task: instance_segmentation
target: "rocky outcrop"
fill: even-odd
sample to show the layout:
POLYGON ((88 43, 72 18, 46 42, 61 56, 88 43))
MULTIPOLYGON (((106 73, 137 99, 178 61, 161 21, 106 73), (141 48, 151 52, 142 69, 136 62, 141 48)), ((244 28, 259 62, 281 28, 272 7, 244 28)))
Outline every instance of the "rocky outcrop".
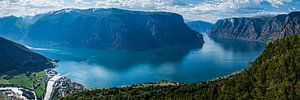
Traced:
POLYGON ((272 17, 249 18, 232 18, 220 20, 214 25, 212 29, 209 33, 210 36, 215 37, 229 39, 249 40, 250 41, 268 42, 276 40, 287 36, 292 34, 296 34, 300 33, 300 12, 291 12, 293 13, 279 15, 272 17))
POLYGON ((46 68, 49 68, 54 67, 50 61, 45 57, 34 52, 24 46, 13 42, 4 38, 0 37, 0 75, 4 75, 17 74, 25 72, 40 71, 46 68))
POLYGON ((173 13, 161 12, 150 12, 132 11, 117 9, 111 8, 113 9, 87 9, 83 10, 79 9, 65 9, 58 11, 51 12, 40 16, 40 18, 31 25, 28 26, 27 31, 22 39, 27 42, 34 44, 35 43, 41 44, 54 45, 74 47, 81 47, 103 49, 147 49, 160 47, 164 46, 175 45, 183 45, 188 44, 203 43, 202 35, 197 32, 192 30, 185 24, 181 15, 173 13))

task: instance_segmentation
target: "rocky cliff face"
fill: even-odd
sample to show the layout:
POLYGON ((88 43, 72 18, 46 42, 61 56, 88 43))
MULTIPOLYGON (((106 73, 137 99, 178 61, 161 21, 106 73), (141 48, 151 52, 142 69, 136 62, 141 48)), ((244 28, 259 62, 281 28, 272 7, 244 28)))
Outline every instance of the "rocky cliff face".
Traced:
POLYGON ((184 22, 182 16, 174 13, 160 12, 146 12, 132 11, 117 9, 88 9, 84 10, 76 9, 65 9, 59 11, 51 12, 43 15, 34 23, 27 28, 28 31, 25 34, 23 40, 31 43, 35 43, 51 45, 55 45, 75 47, 82 47, 102 49, 145 49, 154 48, 171 45, 181 45, 199 43, 203 43, 202 35, 190 29, 184 22))
POLYGON ((250 40, 256 40, 260 35, 261 30, 262 32, 262 28, 265 23, 265 19, 263 18, 230 18, 228 19, 220 20, 216 22, 212 29, 209 33, 210 36, 222 38, 231 39, 250 40))
POLYGON ((25 72, 39 71, 44 69, 53 67, 52 65, 47 58, 34 52, 23 46, 19 44, 13 42, 4 38, 0 37, 0 75, 9 74, 16 74, 20 73, 25 72))
POLYGON ((300 34, 300 12, 293 12, 289 14, 288 13, 288 18, 286 20, 283 28, 280 33, 280 37, 284 37, 292 34, 300 34))
POLYGON ((261 33, 259 38, 257 39, 258 41, 267 42, 273 39, 277 39, 279 35, 279 34, 284 26, 285 24, 285 22, 288 17, 287 15, 279 15, 277 16, 276 16, 272 18, 268 21, 266 23, 263 27, 263 29, 261 33))
POLYGON ((233 18, 220 20, 214 25, 212 29, 209 33, 210 36, 214 37, 230 39, 248 40, 251 41, 268 42, 276 40, 280 38, 285 37, 292 34, 296 34, 300 33, 300 12, 293 12, 289 14, 278 15, 273 17, 249 18, 233 18))

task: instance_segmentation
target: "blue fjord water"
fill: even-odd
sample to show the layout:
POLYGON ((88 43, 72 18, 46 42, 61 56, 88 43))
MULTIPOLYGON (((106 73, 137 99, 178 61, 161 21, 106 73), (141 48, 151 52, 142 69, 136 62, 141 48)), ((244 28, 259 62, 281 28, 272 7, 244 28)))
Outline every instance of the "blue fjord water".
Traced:
POLYGON ((143 51, 125 51, 105 50, 101 50, 81 48, 60 48, 62 47, 32 48, 32 49, 50 58, 55 58, 60 60, 59 65, 55 70, 61 74, 68 74, 69 78, 84 85, 89 88, 105 88, 147 82, 153 82, 163 80, 171 80, 179 82, 190 83, 210 80, 219 77, 227 75, 245 68, 262 52, 266 45, 260 43, 245 41, 229 40, 213 39, 205 35, 204 36, 205 42, 203 46, 177 46, 160 48, 143 51))

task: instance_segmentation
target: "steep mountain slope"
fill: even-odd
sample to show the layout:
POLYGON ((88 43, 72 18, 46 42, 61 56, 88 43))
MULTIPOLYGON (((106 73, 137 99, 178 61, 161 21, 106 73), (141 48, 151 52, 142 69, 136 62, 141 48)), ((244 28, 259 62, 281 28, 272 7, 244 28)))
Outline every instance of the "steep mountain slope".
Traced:
POLYGON ((213 100, 218 99, 223 100, 246 99, 271 99, 269 100, 280 99, 278 100, 287 99, 296 100, 300 98, 300 35, 293 35, 288 37, 274 42, 269 44, 262 54, 252 63, 250 67, 244 70, 243 72, 216 80, 188 85, 176 85, 162 86, 158 85, 148 86, 138 86, 140 87, 133 86, 116 88, 106 89, 99 89, 82 92, 70 95, 61 99, 70 100, 98 99, 124 99, 137 100, 144 99, 149 100, 156 99, 154 100, 169 99, 177 99, 192 100, 196 99, 203 100, 213 100))
POLYGON ((117 9, 111 8, 113 9, 65 9, 58 11, 51 12, 43 15, 33 24, 28 27, 28 31, 23 39, 31 43, 35 43, 53 45, 67 46, 74 47, 82 47, 104 49, 146 49, 160 47, 164 46, 173 45, 193 44, 198 42, 203 44, 202 35, 190 29, 184 22, 182 16, 174 13, 160 12, 148 12, 132 11, 117 9))
POLYGON ((202 21, 192 21, 190 22, 186 22, 187 25, 192 29, 199 32, 204 33, 208 32, 208 31, 212 28, 213 24, 208 22, 202 21))
POLYGON ((4 38, 0 37, 0 75, 6 75, 17 74, 25 72, 38 71, 42 70, 46 68, 49 68, 53 67, 53 66, 47 58, 34 52, 23 46, 19 44, 13 42, 4 38))
POLYGON ((8 39, 19 40, 23 34, 24 28, 22 18, 11 16, 7 17, 1 17, 0 20, 0 36, 10 38, 8 39))
POLYGON ((260 35, 260 33, 264 24, 266 19, 262 18, 230 18, 228 19, 220 20, 215 23, 212 29, 209 33, 210 36, 222 38, 231 39, 249 40, 253 40, 257 39, 260 35))
POLYGON ((296 12, 293 12, 289 14, 288 13, 288 17, 285 23, 283 28, 280 33, 281 37, 287 36, 295 33, 300 33, 300 11, 296 12))
POLYGON ((249 18, 232 18, 219 20, 213 27, 211 31, 209 33, 210 36, 215 37, 229 39, 250 40, 248 41, 270 42, 287 36, 295 33, 299 33, 300 31, 300 12, 291 12, 290 14, 286 14, 278 15, 274 17, 269 17, 249 18))
POLYGON ((280 15, 276 16, 268 21, 266 23, 263 27, 263 30, 261 32, 260 37, 257 38, 259 42, 260 41, 268 42, 269 40, 278 39, 279 34, 284 26, 285 22, 288 17, 288 15, 282 14, 284 15, 280 15))

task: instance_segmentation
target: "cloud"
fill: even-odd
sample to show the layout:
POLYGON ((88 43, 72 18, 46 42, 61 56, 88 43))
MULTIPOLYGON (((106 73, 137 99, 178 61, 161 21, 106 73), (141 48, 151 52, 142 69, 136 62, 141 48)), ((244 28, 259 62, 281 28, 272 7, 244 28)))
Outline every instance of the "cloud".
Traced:
POLYGON ((57 10, 65 8, 118 8, 134 10, 151 11, 162 11, 175 12, 183 15, 186 20, 204 20, 214 22, 218 19, 230 17, 251 16, 256 16, 254 15, 273 13, 271 14, 280 13, 286 13, 291 11, 300 9, 299 5, 299 1, 293 0, 0 0, 0 16, 5 16, 14 15, 19 16, 34 15, 38 13, 45 13, 50 11, 57 10))
POLYGON ((268 2, 271 4, 272 4, 272 6, 277 8, 285 4, 286 3, 294 2, 291 0, 265 0, 268 2))

